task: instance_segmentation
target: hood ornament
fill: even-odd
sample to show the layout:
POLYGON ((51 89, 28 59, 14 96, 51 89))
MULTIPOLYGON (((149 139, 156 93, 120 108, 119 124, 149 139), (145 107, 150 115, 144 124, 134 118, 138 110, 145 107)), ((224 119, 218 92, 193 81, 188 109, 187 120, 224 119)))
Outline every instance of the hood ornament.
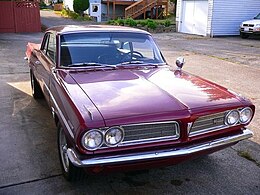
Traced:
POLYGON ((185 59, 182 57, 178 57, 176 60, 176 64, 178 68, 178 70, 181 70, 183 66, 185 63, 185 59))

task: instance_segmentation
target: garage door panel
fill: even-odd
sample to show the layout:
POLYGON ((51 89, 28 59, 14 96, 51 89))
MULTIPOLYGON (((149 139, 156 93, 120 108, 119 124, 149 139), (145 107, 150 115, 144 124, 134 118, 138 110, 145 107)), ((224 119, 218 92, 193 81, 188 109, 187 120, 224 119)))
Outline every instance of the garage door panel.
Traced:
POLYGON ((194 1, 183 1, 183 9, 182 14, 183 12, 182 21, 181 32, 188 33, 192 32, 193 30, 193 20, 190 18, 193 18, 194 6, 194 1), (184 11, 185 10, 187 11, 184 11))
POLYGON ((193 16, 194 22, 194 29, 193 34, 204 35, 206 35, 207 24, 208 6, 208 1, 195 1, 194 8, 194 18, 193 16))
POLYGON ((180 32, 192 34, 204 35, 205 36, 206 35, 207 25, 208 5, 208 1, 206 0, 185 0, 183 1, 182 14, 182 19, 181 28, 180 32))

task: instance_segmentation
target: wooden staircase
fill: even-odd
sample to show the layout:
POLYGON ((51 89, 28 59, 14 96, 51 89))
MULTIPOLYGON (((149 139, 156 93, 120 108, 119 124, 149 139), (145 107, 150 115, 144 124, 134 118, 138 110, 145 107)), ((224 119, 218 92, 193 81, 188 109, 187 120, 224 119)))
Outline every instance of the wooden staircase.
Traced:
MULTIPOLYGON (((155 16, 156 20, 157 19, 160 17, 160 13, 158 13, 159 8, 163 8, 162 7, 164 4, 166 7, 166 14, 168 14, 168 0, 141 0, 134 3, 126 8, 125 9, 125 18, 129 18, 129 17, 134 19, 142 15, 143 14, 145 20, 147 11, 150 11, 152 16, 154 8, 156 13, 155 16)), ((162 15, 162 12, 161 13, 162 15)))

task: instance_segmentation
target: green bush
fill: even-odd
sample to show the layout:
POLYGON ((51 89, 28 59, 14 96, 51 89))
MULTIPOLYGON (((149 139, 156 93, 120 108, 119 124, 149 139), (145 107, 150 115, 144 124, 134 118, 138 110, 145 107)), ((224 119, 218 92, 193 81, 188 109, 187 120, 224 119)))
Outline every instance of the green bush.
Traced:
POLYGON ((133 27, 137 26, 137 22, 131 18, 127 18, 124 23, 126 23, 124 24, 132 27, 133 27))
POLYGON ((147 20, 140 20, 142 21, 138 21, 138 25, 139 24, 143 27, 147 25, 147 20))
POLYGON ((171 24, 171 22, 168 18, 166 21, 165 19, 164 25, 165 27, 169 27, 171 24))
POLYGON ((77 13, 65 8, 65 9, 62 10, 61 13, 62 16, 72 18, 70 19, 81 20, 86 21, 91 20, 91 17, 87 15, 81 16, 77 13))
POLYGON ((115 20, 110 20, 106 23, 110 25, 115 25, 115 20))
POLYGON ((44 1, 40 1, 39 3, 40 9, 44 9, 48 7, 47 6, 44 1))
POLYGON ((158 26, 159 24, 160 28, 162 26, 168 27, 172 24, 170 19, 167 19, 163 21, 150 19, 142 20, 135 20, 131 18, 126 18, 128 19, 122 19, 110 20, 109 19, 108 24, 113 25, 119 25, 123 26, 125 25, 133 27, 135 27, 138 25, 136 24, 143 26, 141 27, 145 27, 145 26, 149 29, 155 30, 158 26))
POLYGON ((83 12, 89 8, 89 0, 73 0, 73 7, 74 11, 80 15, 81 16, 83 16, 83 12))
POLYGON ((148 19, 147 20, 147 27, 154 30, 155 28, 156 30, 157 24, 154 20, 148 19))
POLYGON ((109 19, 108 24, 113 25, 117 25, 124 26, 125 22, 125 20, 123 19, 119 19, 121 18, 114 20, 110 20, 109 19))

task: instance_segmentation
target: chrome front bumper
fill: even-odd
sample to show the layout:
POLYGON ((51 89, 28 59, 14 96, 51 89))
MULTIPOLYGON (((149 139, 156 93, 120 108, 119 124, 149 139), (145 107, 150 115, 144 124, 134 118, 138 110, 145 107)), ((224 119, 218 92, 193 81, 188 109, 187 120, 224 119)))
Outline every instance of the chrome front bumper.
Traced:
POLYGON ((231 144, 234 144, 239 141, 252 137, 253 135, 252 131, 248 130, 249 129, 244 129, 242 133, 236 135, 223 137, 215 140, 194 145, 182 148, 176 149, 175 148, 166 150, 162 150, 146 152, 142 152, 130 154, 120 155, 114 155, 102 157, 98 157, 82 160, 80 160, 76 152, 72 149, 68 147, 67 153, 70 160, 75 166, 80 167, 89 167, 101 165, 109 165, 127 163, 142 161, 156 160, 160 159, 169 158, 179 157, 187 155, 191 155, 195 153, 227 146, 231 144))

